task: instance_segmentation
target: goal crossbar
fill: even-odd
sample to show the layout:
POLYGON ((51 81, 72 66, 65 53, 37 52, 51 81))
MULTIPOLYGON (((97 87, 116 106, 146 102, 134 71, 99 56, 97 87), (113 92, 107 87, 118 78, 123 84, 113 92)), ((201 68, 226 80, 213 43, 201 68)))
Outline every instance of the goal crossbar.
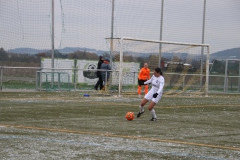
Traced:
POLYGON ((199 46, 209 47, 210 46, 209 44, 205 44, 191 43, 178 42, 166 41, 151 40, 147 39, 141 39, 126 37, 119 37, 117 38, 104 38, 107 40, 115 40, 113 39, 120 40, 129 40, 136 41, 147 42, 156 43, 165 44, 169 44, 184 45, 199 46))

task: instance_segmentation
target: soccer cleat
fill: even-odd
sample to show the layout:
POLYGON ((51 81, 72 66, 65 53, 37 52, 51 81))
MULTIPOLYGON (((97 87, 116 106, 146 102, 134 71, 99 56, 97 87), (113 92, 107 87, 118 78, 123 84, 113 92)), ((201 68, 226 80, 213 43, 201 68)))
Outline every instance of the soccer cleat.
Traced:
POLYGON ((143 111, 144 112, 140 112, 137 114, 137 118, 138 118, 145 112, 143 111))
POLYGON ((157 121, 157 118, 151 118, 150 121, 157 121))

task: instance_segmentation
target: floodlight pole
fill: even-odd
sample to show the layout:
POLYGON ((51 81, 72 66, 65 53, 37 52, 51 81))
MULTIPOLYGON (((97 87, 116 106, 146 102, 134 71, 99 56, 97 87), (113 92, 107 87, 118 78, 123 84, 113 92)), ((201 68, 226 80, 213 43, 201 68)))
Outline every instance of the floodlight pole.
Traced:
MULTIPOLYGON (((206 0, 204 0, 203 12, 203 16, 202 29, 202 44, 204 44, 204 40, 205 30, 205 21, 206 7, 206 0)), ((202 81, 203 67, 203 56, 204 48, 202 45, 201 52, 201 71, 200 82, 200 86, 202 86, 202 81)), ((207 64, 208 63, 204 64, 207 65, 207 64)), ((207 70, 207 67, 206 68, 207 70)))
MULTIPOLYGON (((162 0, 161 9, 161 13, 160 28, 160 41, 162 41, 162 36, 163 24, 163 20, 164 6, 164 0, 162 0)), ((158 65, 161 69, 161 65, 162 51, 162 43, 160 43, 159 46, 159 60, 158 64, 159 63, 158 65)))
POLYGON ((112 61, 113 57, 112 59, 113 49, 113 40, 114 26, 114 5, 115 1, 113 0, 112 1, 112 10, 111 25, 111 34, 110 49, 110 64, 112 67, 112 61))
POLYGON ((52 45, 51 50, 52 56, 51 63, 52 73, 51 82, 51 86, 53 89, 54 77, 54 0, 52 0, 52 32, 51 41, 52 45))

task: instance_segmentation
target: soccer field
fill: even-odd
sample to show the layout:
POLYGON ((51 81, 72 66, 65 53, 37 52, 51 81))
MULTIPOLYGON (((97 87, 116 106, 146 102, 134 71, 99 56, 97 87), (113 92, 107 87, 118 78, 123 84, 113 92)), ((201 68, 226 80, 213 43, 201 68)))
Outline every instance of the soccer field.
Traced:
POLYGON ((1 159, 11 160, 40 159, 148 159, 183 159, 191 160, 195 159, 232 160, 240 159, 240 99, 238 95, 209 95, 209 97, 179 97, 163 96, 162 100, 155 107, 156 113, 158 117, 158 121, 154 122, 150 122, 150 114, 145 106, 145 112, 140 118, 136 118, 140 101, 137 96, 125 95, 121 97, 115 96, 102 96, 90 93, 90 97, 83 97, 82 93, 76 92, 0 92, 0 155, 1 159), (125 114, 130 111, 135 112, 135 119, 132 121, 126 121, 125 114))

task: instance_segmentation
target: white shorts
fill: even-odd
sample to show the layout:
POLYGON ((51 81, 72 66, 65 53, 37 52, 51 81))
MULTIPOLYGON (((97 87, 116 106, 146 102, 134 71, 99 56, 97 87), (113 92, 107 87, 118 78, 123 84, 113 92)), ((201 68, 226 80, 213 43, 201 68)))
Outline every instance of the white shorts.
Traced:
POLYGON ((158 94, 159 95, 155 98, 153 98, 153 94, 157 93, 150 90, 150 91, 143 97, 149 101, 151 100, 152 101, 157 104, 161 99, 162 97, 162 93, 158 94))

